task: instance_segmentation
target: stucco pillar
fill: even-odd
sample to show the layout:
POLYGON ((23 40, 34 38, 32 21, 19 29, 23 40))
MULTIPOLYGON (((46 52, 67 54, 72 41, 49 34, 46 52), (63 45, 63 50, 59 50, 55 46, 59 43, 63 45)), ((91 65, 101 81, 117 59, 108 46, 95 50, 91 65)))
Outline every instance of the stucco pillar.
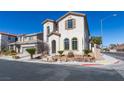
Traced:
POLYGON ((99 47, 98 49, 96 44, 94 44, 93 51, 94 55, 96 59, 100 59, 101 57, 101 53, 99 47))

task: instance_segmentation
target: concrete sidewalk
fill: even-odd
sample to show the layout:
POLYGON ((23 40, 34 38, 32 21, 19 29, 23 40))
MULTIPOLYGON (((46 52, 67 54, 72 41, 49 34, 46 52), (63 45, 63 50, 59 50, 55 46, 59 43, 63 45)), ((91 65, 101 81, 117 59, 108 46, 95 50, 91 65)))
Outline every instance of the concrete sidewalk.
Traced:
POLYGON ((102 57, 105 59, 103 60, 98 61, 98 63, 106 65, 115 64, 119 61, 119 60, 113 57, 103 54, 102 53, 102 57))
POLYGON ((92 66, 99 65, 109 65, 118 63, 118 60, 117 59, 104 54, 101 56, 103 56, 103 60, 98 60, 94 62, 78 62, 74 61, 66 62, 58 62, 60 61, 54 62, 48 62, 44 61, 41 59, 30 59, 30 56, 28 57, 23 58, 19 59, 14 59, 10 56, 1 56, 0 59, 7 60, 15 61, 22 62, 26 62, 37 63, 50 64, 67 64, 72 65, 70 64, 75 65, 87 65, 87 64, 92 66))

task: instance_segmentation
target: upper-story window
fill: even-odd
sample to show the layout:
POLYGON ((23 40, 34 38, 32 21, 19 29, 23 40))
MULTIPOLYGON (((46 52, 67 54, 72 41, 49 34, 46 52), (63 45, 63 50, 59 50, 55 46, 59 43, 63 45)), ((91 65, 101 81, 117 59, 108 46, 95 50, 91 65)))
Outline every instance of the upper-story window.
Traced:
POLYGON ((24 37, 24 41, 27 40, 27 37, 24 37))
POLYGON ((18 37, 21 39, 18 41, 22 41, 22 37, 18 37))
POLYGON ((75 19, 70 19, 66 21, 65 24, 65 29, 71 29, 75 28, 75 19))
POLYGON ((51 33, 50 32, 50 26, 47 26, 47 34, 51 33))
POLYGON ((18 36, 17 39, 19 42, 23 42, 24 41, 24 37, 22 36, 18 36))
POLYGON ((68 28, 73 28, 73 20, 71 19, 69 20, 68 21, 68 28))
POLYGON ((8 37, 8 40, 11 40, 11 37, 8 37))
POLYGON ((29 40, 32 40, 32 37, 30 35, 29 40))

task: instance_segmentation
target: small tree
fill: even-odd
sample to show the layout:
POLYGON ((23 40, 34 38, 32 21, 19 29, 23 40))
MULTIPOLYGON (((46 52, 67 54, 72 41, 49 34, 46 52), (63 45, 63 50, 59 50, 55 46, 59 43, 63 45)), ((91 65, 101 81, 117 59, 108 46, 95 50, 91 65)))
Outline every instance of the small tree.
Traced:
POLYGON ((30 54, 31 59, 33 59, 33 55, 35 54, 36 50, 35 48, 30 48, 25 50, 30 54))
POLYGON ((60 55, 61 57, 64 51, 63 50, 59 50, 58 52, 60 55))

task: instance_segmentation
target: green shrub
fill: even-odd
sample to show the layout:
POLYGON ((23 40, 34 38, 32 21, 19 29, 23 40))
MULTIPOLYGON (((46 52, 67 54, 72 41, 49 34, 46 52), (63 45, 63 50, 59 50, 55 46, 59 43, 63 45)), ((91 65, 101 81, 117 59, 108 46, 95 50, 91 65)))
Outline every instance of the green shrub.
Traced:
POLYGON ((35 54, 36 50, 35 48, 30 48, 25 50, 30 54, 31 59, 33 59, 33 55, 35 54))
POLYGON ((11 50, 10 53, 12 55, 16 55, 17 54, 15 50, 11 50))
POLYGON ((11 54, 10 51, 3 52, 4 56, 5 54, 6 56, 11 54))
POLYGON ((16 51, 15 50, 11 50, 11 53, 16 53, 16 51))
POLYGON ((64 51, 63 50, 59 50, 58 52, 60 55, 61 57, 64 51))

